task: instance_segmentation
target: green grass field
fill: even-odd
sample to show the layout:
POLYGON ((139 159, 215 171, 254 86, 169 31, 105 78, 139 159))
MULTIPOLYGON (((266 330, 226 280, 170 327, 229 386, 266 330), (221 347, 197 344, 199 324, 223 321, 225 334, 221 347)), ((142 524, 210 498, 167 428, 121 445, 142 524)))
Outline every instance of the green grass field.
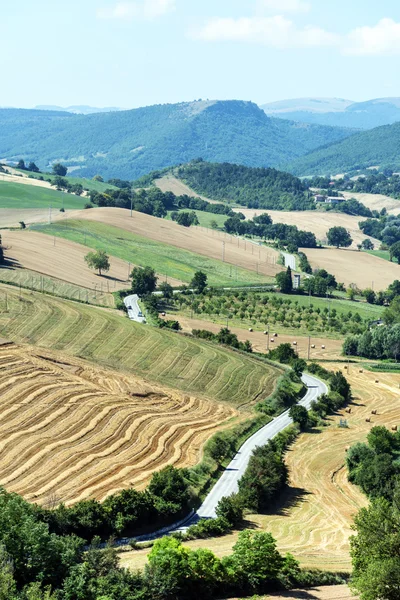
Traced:
MULTIPOLYGON (((195 212, 198 218, 201 227, 207 228, 211 228, 211 222, 214 221, 217 223, 219 228, 223 228, 225 221, 229 218, 225 215, 220 215, 198 210, 192 211, 188 208, 186 212, 195 212)), ((166 218, 169 220, 172 218, 170 216, 172 211, 169 211, 166 218)))
POLYGON ((390 255, 389 251, 379 250, 369 250, 371 251, 367 251, 367 253, 377 257, 385 260, 390 261, 390 255))
POLYGON ((7 283, 34 291, 38 291, 73 300, 77 300, 91 304, 114 308, 116 303, 112 294, 114 290, 110 285, 110 293, 100 290, 95 290, 79 286, 48 276, 40 275, 39 273, 25 269, 20 269, 0 268, 0 283, 7 283))
POLYGON ((91 360, 101 365, 132 372, 154 382, 190 393, 196 393, 217 400, 226 401, 238 407, 266 397, 272 393, 277 379, 281 374, 280 370, 251 356, 232 351, 219 346, 174 333, 131 322, 119 313, 68 301, 33 292, 23 291, 20 299, 18 290, 0 283, 0 337, 17 342, 31 344, 91 360), (8 297, 8 312, 5 312, 5 293, 8 297))
POLYGON ((82 209, 88 201, 87 198, 80 197, 55 190, 23 184, 5 182, 0 179, 0 208, 15 209, 36 209, 52 207, 57 210, 63 207, 66 209, 82 209))
MULTIPOLYGON (((63 179, 65 179, 72 185, 77 184, 81 184, 84 189, 97 191, 98 192, 103 192, 108 189, 119 189, 114 186, 103 182, 95 181, 91 179, 67 176, 63 179)), ((48 173, 27 173, 26 171, 18 170, 22 173, 30 178, 39 179, 42 177, 45 181, 49 180, 53 183, 55 176, 48 173)))
POLYGON ((237 269, 231 265, 172 246, 151 240, 103 223, 92 221, 66 220, 61 223, 33 225, 30 229, 54 236, 62 237, 97 250, 103 250, 111 255, 140 266, 151 266, 161 275, 166 274, 171 277, 189 284, 196 271, 201 270, 206 273, 210 284, 214 286, 223 286, 261 284, 270 283, 272 279, 242 268, 237 269))

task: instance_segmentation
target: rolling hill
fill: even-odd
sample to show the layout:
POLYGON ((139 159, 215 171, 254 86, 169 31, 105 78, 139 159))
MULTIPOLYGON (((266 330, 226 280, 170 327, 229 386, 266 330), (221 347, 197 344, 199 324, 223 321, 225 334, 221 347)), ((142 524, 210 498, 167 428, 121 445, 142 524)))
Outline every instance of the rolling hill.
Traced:
POLYGON ((372 167, 390 167, 397 171, 400 167, 400 123, 395 123, 359 133, 347 139, 316 150, 284 166, 288 171, 298 176, 315 175, 332 175, 372 167))
POLYGON ((261 107, 269 116, 306 123, 318 124, 327 126, 346 127, 360 129, 370 129, 380 126, 400 121, 400 98, 382 98, 361 102, 356 102, 335 98, 303 98, 270 103, 261 107))
POLYGON ((270 166, 290 161, 319 147, 342 139, 352 134, 351 130, 308 124, 301 124, 279 119, 271 119, 257 106, 251 102, 233 101, 199 101, 195 102, 154 106, 127 111, 84 115, 77 115, 65 112, 15 109, 0 109, 0 159, 15 160, 23 157, 26 161, 33 160, 43 169, 54 161, 61 161, 73 169, 73 175, 92 177, 99 172, 105 179, 116 177, 133 179, 151 171, 186 162, 201 156, 206 160, 237 163, 250 166, 270 166))

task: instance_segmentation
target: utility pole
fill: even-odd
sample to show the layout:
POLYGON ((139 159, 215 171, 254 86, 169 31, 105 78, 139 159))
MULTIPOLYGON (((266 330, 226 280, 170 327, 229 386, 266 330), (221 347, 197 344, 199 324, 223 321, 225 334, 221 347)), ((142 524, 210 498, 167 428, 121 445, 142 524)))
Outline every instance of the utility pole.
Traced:
POLYGON ((268 322, 268 326, 267 335, 268 335, 267 342, 267 350, 269 353, 270 337, 270 326, 268 322))
POLYGON ((129 279, 131 271, 131 264, 129 261, 128 266, 128 275, 127 279, 129 282, 129 279))
POLYGON ((133 193, 134 195, 133 186, 131 189, 131 199, 130 214, 131 219, 133 216, 133 193))

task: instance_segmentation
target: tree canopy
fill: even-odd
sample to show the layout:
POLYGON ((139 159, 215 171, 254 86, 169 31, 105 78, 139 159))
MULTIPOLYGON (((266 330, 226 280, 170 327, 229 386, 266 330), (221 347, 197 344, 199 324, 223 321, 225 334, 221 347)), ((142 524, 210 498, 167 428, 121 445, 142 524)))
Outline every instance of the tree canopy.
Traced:
POLYGON ((154 270, 149 266, 143 267, 134 267, 131 273, 130 277, 132 281, 132 285, 131 288, 133 292, 139 296, 145 296, 154 292, 157 286, 158 279, 154 270))
POLYGON ((336 246, 337 248, 344 247, 349 247, 352 243, 352 239, 348 231, 344 227, 340 226, 336 226, 329 229, 327 236, 328 244, 332 246, 336 246))
POLYGON ((85 260, 89 267, 89 268, 94 269, 99 271, 99 275, 101 276, 103 272, 108 272, 110 268, 110 264, 108 255, 102 250, 99 250, 95 252, 90 252, 85 256, 85 260))

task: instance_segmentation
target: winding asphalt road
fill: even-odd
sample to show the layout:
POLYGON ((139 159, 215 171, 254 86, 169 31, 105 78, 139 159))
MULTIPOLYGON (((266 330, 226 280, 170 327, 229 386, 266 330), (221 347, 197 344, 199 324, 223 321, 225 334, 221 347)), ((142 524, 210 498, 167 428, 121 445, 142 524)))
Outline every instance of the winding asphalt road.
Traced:
MULTIPOLYGON (((248 439, 240 449, 206 498, 196 514, 197 518, 215 518, 216 514, 215 510, 221 498, 238 491, 238 482, 243 475, 246 469, 253 451, 258 446, 264 445, 291 424, 292 420, 289 416, 289 410, 274 419, 248 439)), ((327 386, 320 380, 310 375, 304 374, 301 378, 308 389, 306 394, 299 404, 309 409, 313 400, 317 400, 319 396, 328 392, 327 386)))
POLYGON ((288 267, 289 267, 289 265, 293 272, 294 271, 296 270, 296 259, 294 255, 285 252, 281 252, 281 253, 284 257, 285 261, 285 266, 288 267))
MULTIPOLYGON (((216 518, 216 508, 221 498, 238 491, 238 483, 246 469, 253 451, 256 447, 264 445, 285 429, 293 422, 289 415, 289 410, 277 417, 250 437, 242 446, 195 514, 190 515, 184 520, 169 529, 164 529, 148 535, 135 538, 141 541, 149 541, 176 531, 184 531, 191 525, 195 523, 200 519, 216 518)), ((312 402, 329 391, 326 384, 314 376, 303 374, 302 381, 307 387, 307 392, 299 404, 303 406, 309 410, 312 402)), ((116 543, 121 545, 129 543, 130 539, 124 538, 116 543)))
POLYGON ((129 296, 124 299, 124 303, 127 309, 128 315, 131 320, 141 323, 145 323, 146 321, 145 317, 143 316, 140 308, 138 303, 139 301, 139 296, 135 294, 129 296))

